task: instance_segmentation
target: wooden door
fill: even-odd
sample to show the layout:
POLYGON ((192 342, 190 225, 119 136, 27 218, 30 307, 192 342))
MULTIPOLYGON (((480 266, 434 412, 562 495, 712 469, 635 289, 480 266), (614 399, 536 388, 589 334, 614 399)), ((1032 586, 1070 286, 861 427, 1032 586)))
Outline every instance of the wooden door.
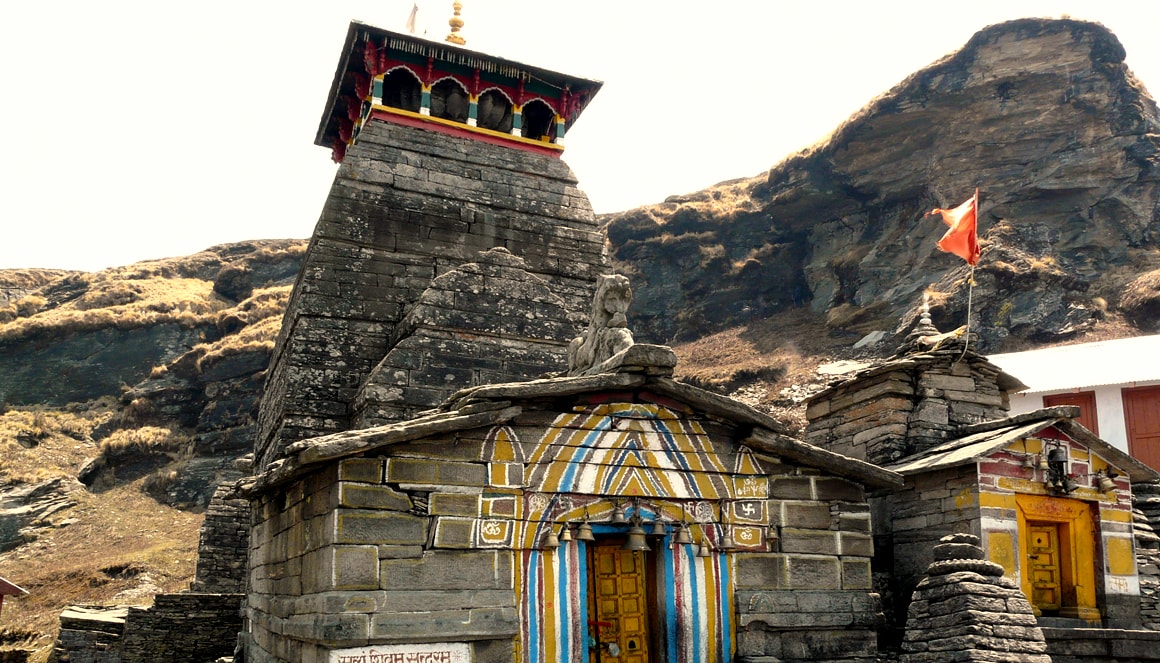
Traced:
POLYGON ((598 647, 590 651, 589 662, 594 663, 649 663, 649 604, 645 553, 621 550, 623 540, 617 539, 592 545, 589 568, 591 573, 590 635, 598 642, 598 647))
POLYGON ((1028 522, 1028 541, 1027 566, 1033 594, 1029 598, 1031 603, 1040 611, 1058 611, 1062 605, 1062 572, 1059 527, 1058 523, 1028 522))
POLYGON ((1095 394, 1092 390, 1074 393, 1065 393, 1046 395, 1043 398, 1044 407, 1051 407, 1063 405, 1073 405, 1079 407, 1081 411, 1076 421, 1098 436, 1098 414, 1096 408, 1095 394))
POLYGON ((1129 450, 1132 455, 1154 469, 1160 469, 1160 386, 1152 386, 1137 388, 1126 388, 1122 390, 1129 450))

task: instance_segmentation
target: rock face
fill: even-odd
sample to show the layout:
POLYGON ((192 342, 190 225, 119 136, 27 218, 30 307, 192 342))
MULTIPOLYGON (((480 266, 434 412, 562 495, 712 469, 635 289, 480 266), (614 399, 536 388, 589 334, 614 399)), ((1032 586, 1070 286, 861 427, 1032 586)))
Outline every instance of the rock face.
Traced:
POLYGON ((987 348, 998 348, 1007 335, 1039 341, 1060 339, 1094 324, 1101 314, 1101 298, 1116 306, 1126 282, 1155 267, 1154 249, 1160 244, 1160 131, 1155 104, 1127 68, 1121 43, 1101 25, 1079 21, 1026 19, 984 28, 958 52, 914 74, 847 121, 828 140, 781 163, 763 177, 734 182, 605 218, 615 262, 631 278, 637 298, 638 333, 652 340, 692 336, 798 305, 826 313, 833 327, 852 330, 893 329, 900 315, 918 303, 917 294, 930 286, 945 295, 935 305, 935 322, 946 329, 965 323, 964 261, 934 248, 945 227, 935 218, 922 216, 934 207, 954 207, 981 188, 980 234, 983 253, 976 275, 974 323, 987 348))

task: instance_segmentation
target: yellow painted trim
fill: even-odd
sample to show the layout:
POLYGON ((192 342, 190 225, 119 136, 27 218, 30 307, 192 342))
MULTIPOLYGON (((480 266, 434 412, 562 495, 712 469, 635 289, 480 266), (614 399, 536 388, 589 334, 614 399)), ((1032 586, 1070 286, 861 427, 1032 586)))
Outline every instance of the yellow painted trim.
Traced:
POLYGON ((372 105, 371 111, 381 111, 413 118, 426 122, 440 124, 462 130, 503 139, 512 142, 521 143, 563 152, 564 146, 553 143, 549 143, 536 139, 530 139, 519 136, 514 136, 509 133, 499 132, 479 127, 475 127, 453 121, 382 105, 372 105))
POLYGON ((1061 609, 1061 615, 1067 612, 1088 620, 1093 612, 1098 615, 1096 596, 1096 533, 1091 504, 1076 499, 1031 495, 1017 495, 1017 513, 1021 552, 1020 564, 1021 568, 1020 579, 1023 592, 1028 597, 1033 596, 1026 555, 1030 548, 1030 529, 1027 521, 1057 523, 1067 528, 1066 538, 1069 545, 1065 546, 1062 531, 1060 538, 1060 567, 1065 576, 1070 577, 1075 596, 1075 604, 1061 609))
POLYGON ((1108 561, 1108 572, 1113 575, 1132 576, 1136 574, 1135 556, 1132 539, 1125 537, 1109 537, 1105 539, 1108 561))
POLYGON ((996 493, 981 491, 979 495, 979 507, 991 507, 1007 509, 1016 509, 1016 496, 1012 493, 996 493))
POLYGON ((1102 521, 1129 523, 1133 522, 1132 512, 1126 511, 1110 509, 1105 509, 1100 511, 1100 517, 1102 521))
POLYGON ((989 531, 987 535, 987 546, 990 561, 1000 564, 1004 569, 1004 577, 1015 578, 1018 573, 1014 540, 1010 532, 1002 531, 989 531))

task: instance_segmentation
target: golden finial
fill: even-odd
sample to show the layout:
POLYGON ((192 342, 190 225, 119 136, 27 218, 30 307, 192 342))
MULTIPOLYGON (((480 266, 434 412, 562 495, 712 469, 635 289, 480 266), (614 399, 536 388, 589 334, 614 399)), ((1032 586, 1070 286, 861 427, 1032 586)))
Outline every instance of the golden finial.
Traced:
POLYGON ((464 26, 464 22, 460 17, 460 13, 462 9, 462 3, 457 0, 454 0, 453 5, 454 16, 449 21, 451 31, 445 39, 447 42, 459 45, 465 45, 466 41, 463 37, 456 33, 464 26))

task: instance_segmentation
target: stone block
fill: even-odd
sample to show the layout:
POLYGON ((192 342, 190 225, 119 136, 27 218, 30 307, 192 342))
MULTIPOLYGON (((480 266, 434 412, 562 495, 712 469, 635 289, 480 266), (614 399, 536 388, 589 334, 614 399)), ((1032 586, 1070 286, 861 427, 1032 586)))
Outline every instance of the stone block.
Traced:
POLYGON ((311 643, 331 645, 337 647, 361 644, 371 635, 371 622, 370 615, 354 613, 343 614, 295 615, 283 623, 283 635, 311 643))
POLYGON ((840 532, 840 537, 841 549, 840 554, 847 556, 871 557, 873 554, 873 542, 872 537, 867 534, 848 532, 840 532))
POLYGON ((429 515, 436 515, 463 516, 475 517, 480 515, 480 496, 476 494, 446 493, 432 493, 429 497, 429 515))
POLYGON ((785 519, 778 523, 789 527, 805 529, 829 530, 831 523, 831 512, 828 504, 813 502, 803 502, 787 501, 782 504, 782 511, 785 519))
POLYGON ((786 567, 786 589, 841 589, 841 571, 838 558, 825 556, 786 555, 785 561, 786 567))
POLYGON ((353 483, 344 481, 338 484, 336 506, 358 509, 377 509, 399 511, 409 511, 413 506, 410 499, 407 495, 388 486, 380 484, 353 483))
POLYGON ((396 458, 389 458, 387 469, 387 481, 391 483, 439 485, 484 486, 487 478, 486 466, 481 464, 414 458, 396 458))
POLYGON ((409 559, 421 557, 424 552, 423 546, 419 545, 378 545, 380 559, 409 559))
POLYGON ((434 545, 438 548, 444 548, 467 549, 473 547, 473 536, 476 520, 471 518, 445 517, 438 517, 435 522, 434 545))
POLYGON ((813 480, 809 477, 776 477, 770 479, 770 498, 793 500, 808 500, 813 499, 813 480))
POLYGON ((518 613, 514 607, 495 607, 460 610, 441 610, 438 605, 430 605, 426 610, 415 612, 384 611, 374 615, 372 631, 374 637, 396 637, 403 632, 409 638, 429 641, 508 637, 515 637, 519 631, 518 613))
POLYGON ((825 555, 839 555, 838 533, 827 530, 813 530, 788 527, 782 527, 780 531, 781 538, 780 551, 788 553, 805 553, 825 555))
POLYGON ((870 560, 857 558, 849 559, 843 558, 841 562, 842 579, 841 584, 842 588, 848 590, 871 590, 873 586, 871 571, 870 560))
POLYGON ((349 510, 343 509, 336 513, 335 543, 352 544, 374 544, 421 545, 427 541, 427 519, 409 514, 387 511, 349 510))
POLYGON ((441 551, 427 552, 419 559, 397 559, 383 560, 380 565, 380 587, 389 590, 404 590, 425 589, 434 590, 511 589, 513 585, 512 559, 510 551, 480 552, 441 551))
POLYGON ((959 377, 943 374, 927 372, 922 375, 919 381, 919 386, 923 388, 928 388, 950 390, 966 392, 971 392, 975 391, 975 379, 968 377, 959 377))
POLYGON ((377 546, 328 546, 302 556, 301 579, 302 590, 307 593, 321 592, 339 589, 347 590, 374 589, 378 587, 378 569, 379 565, 378 550, 377 546))
POLYGON ((738 590, 747 589, 766 590, 785 589, 788 585, 786 574, 786 560, 784 555, 768 554, 755 554, 737 553, 735 557, 736 566, 735 585, 738 590))

